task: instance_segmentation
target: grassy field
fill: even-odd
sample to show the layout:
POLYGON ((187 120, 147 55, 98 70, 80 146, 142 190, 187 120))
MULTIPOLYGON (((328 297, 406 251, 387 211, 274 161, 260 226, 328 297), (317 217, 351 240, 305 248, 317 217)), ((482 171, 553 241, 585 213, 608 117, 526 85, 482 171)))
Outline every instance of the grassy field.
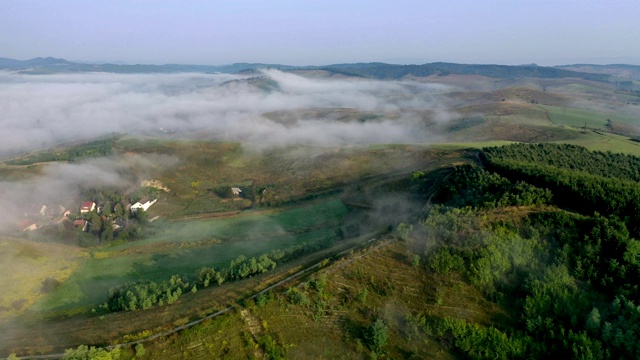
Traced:
POLYGON ((21 314, 52 289, 43 289, 43 284, 46 279, 51 279, 58 283, 63 283, 75 272, 80 264, 86 261, 87 255, 85 251, 72 247, 58 244, 36 243, 22 239, 9 237, 0 237, 0 285, 2 289, 0 296, 0 318, 21 314))
POLYGON ((0 180, 5 181, 21 181, 40 174, 43 167, 39 165, 21 166, 17 166, 7 165, 3 163, 0 163, 0 180))
POLYGON ((339 198, 332 198, 289 210, 250 213, 237 217, 217 219, 153 223, 151 230, 154 234, 143 240, 119 245, 93 249, 89 258, 82 262, 72 276, 53 293, 40 301, 35 308, 43 310, 67 309, 79 306, 96 305, 105 301, 109 288, 127 282, 141 279, 164 280, 175 274, 192 274, 204 266, 222 268, 239 255, 256 256, 277 249, 283 249, 297 244, 314 242, 330 237, 335 237, 335 230, 340 227, 348 211, 339 198))
POLYGON ((164 202, 150 209, 150 216, 161 215, 177 218, 210 213, 216 211, 237 211, 260 204, 277 205, 302 199, 310 195, 324 192, 356 181, 366 176, 381 175, 422 166, 450 155, 435 151, 423 145, 368 145, 339 147, 297 146, 260 151, 252 150, 249 146, 238 143, 208 141, 192 142, 169 140, 152 140, 144 141, 125 138, 116 144, 116 150, 124 154, 143 154, 154 153, 168 155, 177 158, 178 164, 168 169, 159 169, 153 176, 167 186, 171 191, 164 202), (255 194, 247 200, 230 201, 219 197, 211 190, 223 186, 239 186, 244 192, 251 191, 255 194))
POLYGON ((419 358, 450 359, 457 358, 439 342, 422 332, 412 318, 420 314, 437 318, 452 317, 483 324, 492 323, 505 317, 500 309, 483 299, 482 295, 459 279, 434 276, 411 265, 411 257, 403 244, 396 243, 384 247, 355 254, 315 274, 314 279, 326 277, 326 285, 321 292, 305 281, 296 288, 311 301, 306 305, 294 304, 282 290, 276 292, 264 303, 249 302, 245 308, 199 325, 176 336, 147 344, 148 358, 206 358, 237 359, 278 351, 293 359, 367 359, 371 351, 363 336, 364 330, 377 319, 383 319, 389 328, 389 340, 384 348, 385 358, 419 358), (271 338, 275 347, 264 346, 271 338))
MULTIPOLYGON (((0 322, 0 354, 7 354, 11 352, 36 354, 57 352, 81 344, 106 344, 127 341, 149 332, 157 333, 216 312, 273 284, 313 264, 354 247, 360 248, 363 242, 375 235, 368 234, 362 237, 336 242, 333 247, 292 260, 279 266, 276 271, 234 282, 228 282, 221 285, 198 290, 196 294, 190 293, 182 296, 177 302, 170 306, 157 306, 145 311, 125 312, 118 312, 97 316, 88 316, 84 313, 74 315, 72 311, 61 313, 57 311, 52 319, 50 313, 28 312, 21 317, 17 323, 4 324, 0 322)), ((233 336, 228 333, 220 336, 233 336)))
POLYGON ((591 150, 608 151, 633 155, 640 156, 640 143, 631 140, 627 137, 604 132, 597 133, 593 131, 588 131, 579 137, 571 140, 561 141, 555 141, 558 143, 568 143, 583 146, 591 150))
POLYGON ((584 127, 585 125, 590 128, 602 129, 604 130, 607 123, 607 119, 618 122, 630 124, 636 124, 640 123, 640 118, 620 114, 597 112, 597 111, 582 109, 567 107, 562 107, 545 105, 541 105, 547 112, 552 122, 557 125, 561 125, 577 127, 584 127))

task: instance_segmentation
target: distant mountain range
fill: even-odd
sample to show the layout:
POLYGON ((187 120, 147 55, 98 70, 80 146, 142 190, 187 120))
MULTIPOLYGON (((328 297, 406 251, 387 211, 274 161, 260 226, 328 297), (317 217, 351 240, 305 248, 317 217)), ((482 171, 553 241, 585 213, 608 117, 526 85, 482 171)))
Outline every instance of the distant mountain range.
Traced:
POLYGON ((72 65, 73 63, 66 60, 49 57, 45 58, 40 57, 27 60, 18 60, 7 58, 0 58, 0 69, 23 69, 35 67, 57 66, 64 65, 72 65))
POLYGON ((106 63, 102 64, 73 62, 63 59, 49 57, 45 58, 39 57, 28 60, 18 60, 6 58, 0 58, 0 70, 14 71, 25 74, 42 74, 76 72, 142 73, 172 73, 185 72, 208 73, 235 73, 248 72, 259 69, 268 68, 278 69, 286 71, 295 70, 324 70, 331 73, 375 79, 398 79, 408 76, 424 77, 423 76, 456 74, 471 75, 479 75, 500 78, 522 78, 526 77, 547 78, 563 78, 568 77, 603 82, 615 82, 640 79, 640 66, 630 65, 568 65, 552 67, 548 67, 533 65, 522 65, 516 66, 498 65, 461 64, 439 62, 419 65, 401 65, 382 63, 364 63, 338 64, 322 66, 293 66, 278 64, 248 63, 240 63, 219 66, 174 64, 158 65, 135 64, 135 65, 106 63))
POLYGON ((575 64, 573 65, 567 65, 557 66, 557 68, 574 71, 591 73, 604 74, 628 80, 635 80, 640 81, 640 66, 636 65, 620 64, 601 65, 585 64, 575 64))

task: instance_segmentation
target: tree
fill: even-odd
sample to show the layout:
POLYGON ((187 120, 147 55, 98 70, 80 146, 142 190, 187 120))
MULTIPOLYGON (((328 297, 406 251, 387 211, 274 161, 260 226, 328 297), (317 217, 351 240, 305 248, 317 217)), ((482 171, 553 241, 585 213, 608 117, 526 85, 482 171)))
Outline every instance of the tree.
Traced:
POLYGON ((380 351, 382 347, 386 345, 388 338, 388 328, 386 324, 382 319, 378 319, 371 325, 367 329, 365 333, 365 338, 372 350, 376 352, 380 351))
POLYGON ((416 268, 418 268, 420 264, 420 256, 416 254, 414 254, 412 260, 412 266, 416 268))
POLYGON ((137 219, 140 224, 146 224, 148 221, 148 216, 147 212, 142 209, 139 209, 133 213, 135 218, 137 219))
POLYGON ((102 224, 102 220, 98 214, 92 212, 90 221, 91 225, 91 232, 96 235, 99 235, 101 232, 102 224))
POLYGON ((425 173, 422 171, 413 171, 411 175, 411 180, 415 182, 425 177, 425 173))
POLYGON ((108 202, 105 202, 103 210, 103 215, 108 217, 112 212, 112 205, 110 201, 106 201, 108 202))
POLYGON ((600 330, 601 324, 601 318, 600 313, 598 309, 594 307, 590 314, 588 316, 586 322, 586 329, 591 332, 596 333, 600 330))
POLYGON ((229 198, 233 196, 233 193, 231 187, 226 185, 222 185, 224 186, 220 186, 214 189, 214 193, 220 197, 223 198, 229 198))
POLYGON ((124 215, 124 211, 122 205, 119 203, 115 205, 114 210, 115 216, 118 218, 122 218, 124 215))
POLYGON ((141 357, 145 355, 146 351, 146 350, 143 345, 143 344, 140 343, 136 345, 135 348, 136 357, 141 357))
POLYGON ((113 240, 113 226, 111 222, 109 221, 105 221, 104 223, 103 221, 104 230, 101 235, 101 241, 106 242, 113 240))
POLYGON ((63 356, 63 360, 113 360, 120 359, 120 349, 116 348, 110 351, 104 349, 99 347, 89 347, 86 345, 81 345, 74 349, 66 349, 63 356))
POLYGON ((396 230, 401 240, 407 241, 413 230, 413 225, 410 224, 400 223, 397 228, 396 230))

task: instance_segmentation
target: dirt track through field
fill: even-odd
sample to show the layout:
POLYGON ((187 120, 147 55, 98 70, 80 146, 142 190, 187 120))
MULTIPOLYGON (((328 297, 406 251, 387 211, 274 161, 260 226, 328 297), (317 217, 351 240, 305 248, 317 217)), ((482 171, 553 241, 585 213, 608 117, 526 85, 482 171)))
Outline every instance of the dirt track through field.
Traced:
MULTIPOLYGON (((259 321, 250 313, 248 309, 244 308, 240 312, 242 316, 246 322, 250 332, 254 339, 257 344, 261 335, 261 329, 259 321)), ((265 355, 263 350, 259 347, 254 350, 254 356, 259 359, 264 358, 265 355)))

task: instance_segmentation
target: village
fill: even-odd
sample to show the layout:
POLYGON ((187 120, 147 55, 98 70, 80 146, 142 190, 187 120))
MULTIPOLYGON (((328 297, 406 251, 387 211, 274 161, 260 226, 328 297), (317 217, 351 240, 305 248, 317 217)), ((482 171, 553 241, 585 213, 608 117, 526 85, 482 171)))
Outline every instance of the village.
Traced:
MULTIPOLYGON (((146 211, 159 200, 154 196, 143 196, 133 203, 123 195, 115 194, 104 200, 86 199, 82 201, 75 200, 77 207, 66 207, 60 204, 33 204, 21 210, 21 215, 14 228, 16 232, 21 233, 30 238, 37 239, 50 235, 55 238, 68 243, 90 245, 115 239, 128 240, 137 238, 141 235, 140 226, 148 222, 146 211)), ((68 203, 74 203, 71 199, 68 203)))
MULTIPOLYGON (((43 203, 34 203, 18 208, 15 212, 20 215, 13 227, 13 233, 37 241, 55 241, 71 245, 92 246, 115 240, 128 241, 143 238, 142 228, 147 224, 156 220, 159 216, 148 219, 147 210, 158 202, 161 193, 171 193, 170 189, 157 180, 144 180, 141 184, 124 191, 111 189, 96 189, 86 190, 69 198, 43 203)), ((206 194, 220 203, 235 202, 244 200, 245 192, 239 187, 223 185, 206 194)))

